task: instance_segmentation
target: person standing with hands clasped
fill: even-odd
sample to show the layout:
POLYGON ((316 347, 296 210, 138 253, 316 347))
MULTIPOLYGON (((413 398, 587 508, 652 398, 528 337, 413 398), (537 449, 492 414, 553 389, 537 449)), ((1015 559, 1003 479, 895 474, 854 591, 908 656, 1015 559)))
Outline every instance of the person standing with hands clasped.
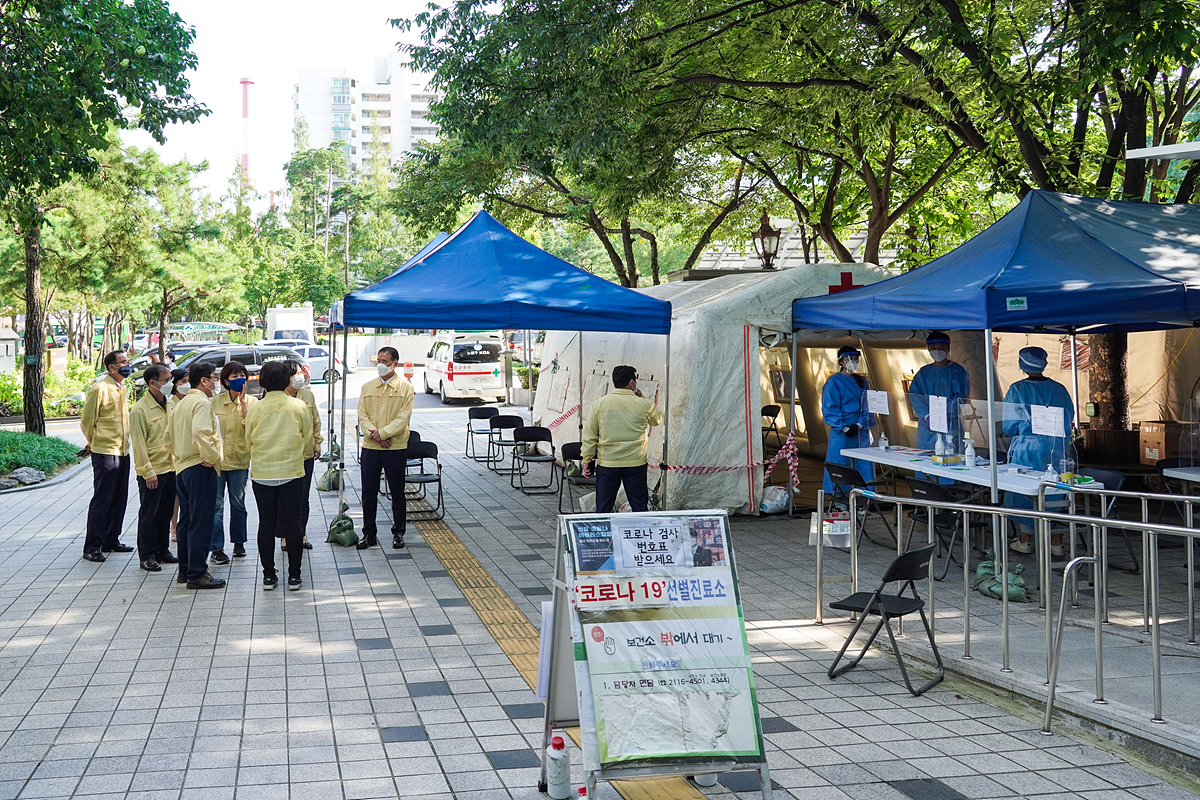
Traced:
POLYGON ((612 374, 614 391, 592 403, 589 409, 582 436, 581 449, 585 477, 591 477, 591 460, 596 460, 596 513, 612 513, 619 488, 623 485, 632 512, 648 511, 647 456, 649 427, 661 425, 665 416, 654 402, 643 397, 637 386, 637 372, 632 366, 622 365, 614 368, 612 374))
POLYGON ((151 364, 143 374, 147 389, 130 411, 130 422, 133 458, 139 491, 140 505, 137 542, 141 569, 151 572, 161 572, 161 564, 175 564, 178 560, 170 551, 169 532, 176 499, 174 465, 168 435, 168 415, 167 400, 173 390, 169 369, 161 364, 151 364))
POLYGON ((307 404, 286 392, 291 378, 289 368, 283 360, 265 363, 258 378, 265 393, 263 399, 249 410, 245 423, 245 435, 250 453, 250 475, 259 516, 258 545, 263 571, 263 588, 267 591, 273 590, 278 582, 275 564, 275 540, 282 533, 288 560, 288 590, 299 590, 302 583, 303 494, 305 485, 304 455, 313 449, 312 425, 307 404))
POLYGON ((248 410, 259 400, 247 395, 245 391, 248 374, 244 364, 232 360, 221 368, 220 383, 226 391, 211 398, 212 409, 218 422, 223 449, 223 457, 217 486, 216 505, 211 543, 210 563, 227 566, 231 560, 224 550, 224 497, 227 490, 230 503, 230 541, 233 545, 233 556, 240 558, 246 555, 245 544, 247 540, 247 512, 245 502, 246 486, 249 474, 250 456, 245 437, 245 422, 248 410))
POLYGON ((286 391, 288 395, 303 401, 306 405, 311 419, 313 437, 312 446, 304 454, 303 520, 302 528, 304 532, 303 545, 304 549, 311 549, 312 545, 308 542, 306 534, 310 513, 310 493, 316 457, 320 455, 323 438, 321 431, 321 420, 313 392, 305 386, 305 378, 299 362, 293 359, 289 359, 284 362, 290 372, 290 382, 286 391))
POLYGON ((216 589, 225 585, 225 580, 214 578, 207 570, 207 560, 211 544, 219 475, 223 454, 217 423, 210 400, 215 391, 214 365, 197 360, 189 368, 188 382, 191 390, 178 403, 169 416, 168 428, 176 470, 176 479, 180 508, 177 530, 179 565, 178 583, 186 583, 188 589, 216 589))
POLYGON ((90 452, 93 472, 93 497, 89 506, 83 558, 97 563, 106 561, 105 552, 131 553, 134 548, 119 542, 128 498, 130 463, 130 409, 124 381, 132 372, 128 356, 120 349, 106 354, 103 363, 107 373, 89 388, 81 415, 80 426, 87 443, 84 451, 90 452))
MULTIPOLYGON (((875 426, 876 417, 868 411, 867 391, 871 388, 866 378, 858 373, 862 353, 853 347, 844 346, 838 349, 837 356, 840 370, 826 381, 822 391, 821 409, 825 423, 831 427, 826 456, 826 462, 855 467, 866 481, 873 481, 873 465, 868 461, 853 460, 841 454, 841 449, 870 447, 869 429, 875 426)), ((827 470, 822 484, 826 495, 833 495, 834 486, 827 470)))
POLYGON ((399 359, 398 351, 391 347, 383 347, 377 354, 378 379, 370 381, 362 388, 357 408, 360 426, 364 436, 360 459, 362 484, 363 538, 357 545, 358 549, 367 549, 377 544, 377 526, 376 522, 381 473, 386 473, 391 492, 393 548, 403 549, 406 526, 406 504, 404 479, 407 457, 406 453, 415 391, 409 382, 397 376, 395 370, 399 359))

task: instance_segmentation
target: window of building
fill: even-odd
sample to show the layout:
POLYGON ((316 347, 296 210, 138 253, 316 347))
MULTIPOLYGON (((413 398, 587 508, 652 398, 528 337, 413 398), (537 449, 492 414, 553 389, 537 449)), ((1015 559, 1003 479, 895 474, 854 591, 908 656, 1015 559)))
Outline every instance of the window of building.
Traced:
POLYGON ((382 110, 370 110, 364 112, 364 116, 368 116, 373 119, 385 119, 391 117, 391 111, 386 109, 382 110))
POLYGON ((439 127, 413 126, 411 130, 413 136, 436 136, 439 130, 439 127))
POLYGON ((335 93, 332 97, 332 102, 335 104, 342 104, 347 105, 351 103, 351 96, 347 94, 339 94, 335 93))
POLYGON ((362 97, 364 102, 391 102, 390 94, 373 94, 363 93, 362 97))
POLYGON ((332 138, 335 140, 346 140, 350 138, 350 131, 347 129, 336 129, 332 131, 332 138))
POLYGON ((422 120, 427 118, 428 112, 423 110, 412 110, 411 115, 412 119, 422 120))
POLYGON ((348 94, 351 86, 350 79, 336 77, 332 79, 332 90, 334 94, 348 94))
POLYGON ((332 116, 333 127, 348 127, 350 123, 350 112, 334 112, 332 116))

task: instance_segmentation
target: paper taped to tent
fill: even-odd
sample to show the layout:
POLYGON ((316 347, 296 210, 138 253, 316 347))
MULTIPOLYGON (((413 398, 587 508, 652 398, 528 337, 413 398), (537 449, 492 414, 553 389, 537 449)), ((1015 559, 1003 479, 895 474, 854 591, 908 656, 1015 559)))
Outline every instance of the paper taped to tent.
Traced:
MULTIPOLYGON (((791 374, 790 332, 792 299, 873 283, 895 274, 885 269, 866 264, 817 264, 766 273, 735 274, 702 281, 679 281, 638 290, 672 304, 671 373, 671 423, 668 462, 671 466, 669 504, 673 508, 723 508, 735 513, 756 514, 763 489, 764 452, 762 406, 779 405, 778 436, 772 436, 770 451, 781 445, 787 436, 791 374)), ((535 421, 552 429, 556 446, 578 440, 580 391, 584 409, 611 390, 610 370, 621 363, 636 367, 639 387, 645 396, 661 401, 666 358, 661 337, 638 334, 590 332, 583 335, 583 368, 581 372, 579 333, 548 331, 534 410, 535 421)), ((834 331, 801 331, 800 380, 796 391, 799 451, 823 456, 827 432, 820 416, 820 388, 835 366, 836 347, 847 342, 834 331)), ((912 330, 877 334, 865 351, 876 387, 903 391, 902 374, 910 365, 923 363, 924 342, 912 330)), ((653 428, 650 443, 651 487, 658 480, 657 453, 661 451, 662 428, 653 428)))

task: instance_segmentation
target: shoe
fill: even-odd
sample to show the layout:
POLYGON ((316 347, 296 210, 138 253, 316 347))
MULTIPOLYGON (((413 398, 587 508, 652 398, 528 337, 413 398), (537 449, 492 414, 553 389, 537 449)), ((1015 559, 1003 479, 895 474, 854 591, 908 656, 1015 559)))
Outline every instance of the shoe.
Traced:
POLYGON ((276 587, 278 583, 278 578, 274 576, 264 577, 263 582, 263 587, 264 591, 273 591, 276 587))
POLYGON ((377 545, 377 541, 375 537, 363 538, 356 546, 356 549, 361 550, 365 550, 377 545))
POLYGON ((302 585, 302 579, 297 577, 295 578, 288 578, 288 591, 296 591, 300 589, 302 585))
POLYGON ((159 564, 175 564, 179 561, 177 557, 168 551, 160 554, 156 554, 154 558, 159 564))
POLYGON ((245 545, 241 543, 235 543, 233 549, 233 557, 238 558, 243 558, 246 556, 246 552, 245 545))
POLYGON ((393 543, 392 545, 393 549, 403 549, 406 547, 403 535, 393 535, 393 543))
POLYGON ((1009 546, 1012 551, 1023 554, 1029 554, 1033 552, 1033 546, 1031 542, 1023 542, 1019 540, 1015 540, 1009 543, 1009 546))
POLYGON ((83 555, 83 559, 91 562, 102 563, 106 561, 106 557, 100 552, 85 552, 83 555))
POLYGON ((201 578, 194 580, 187 580, 187 589, 217 589, 225 586, 226 580, 214 578, 211 574, 206 572, 201 578))
POLYGON ((157 560, 151 559, 140 560, 140 569, 150 572, 160 572, 162 569, 157 560))
POLYGON ((1061 558, 1065 556, 1065 548, 1061 545, 1051 545, 1051 548, 1050 548, 1052 556, 1056 557, 1061 558))
POLYGON ((185 574, 181 572, 177 573, 176 582, 178 584, 187 584, 187 579, 185 574))
POLYGON ((118 543, 110 547, 101 547, 101 553, 126 553, 133 552, 135 548, 131 546, 118 542, 118 543))
POLYGON ((222 566, 230 564, 230 557, 222 550, 213 550, 210 555, 210 563, 213 564, 222 566))
POLYGON ((313 549, 313 546, 310 541, 304 540, 302 545, 304 549, 309 550, 313 549))

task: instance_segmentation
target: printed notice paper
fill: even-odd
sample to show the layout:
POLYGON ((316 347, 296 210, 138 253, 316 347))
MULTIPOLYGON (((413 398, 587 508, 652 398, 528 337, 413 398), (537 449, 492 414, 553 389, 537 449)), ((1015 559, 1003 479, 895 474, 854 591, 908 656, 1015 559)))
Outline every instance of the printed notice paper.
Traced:
POLYGON ((947 398, 943 396, 931 395, 929 398, 929 427, 931 431, 943 433, 950 433, 949 428, 947 414, 947 398))
POLYGON ((1055 407, 1036 405, 1030 405, 1030 414, 1031 430, 1033 434, 1063 438, 1067 435, 1064 420, 1064 410, 1060 407, 1055 407))
POLYGON ((889 401, 887 392, 880 390, 867 390, 868 409, 869 413, 889 415, 889 401))

